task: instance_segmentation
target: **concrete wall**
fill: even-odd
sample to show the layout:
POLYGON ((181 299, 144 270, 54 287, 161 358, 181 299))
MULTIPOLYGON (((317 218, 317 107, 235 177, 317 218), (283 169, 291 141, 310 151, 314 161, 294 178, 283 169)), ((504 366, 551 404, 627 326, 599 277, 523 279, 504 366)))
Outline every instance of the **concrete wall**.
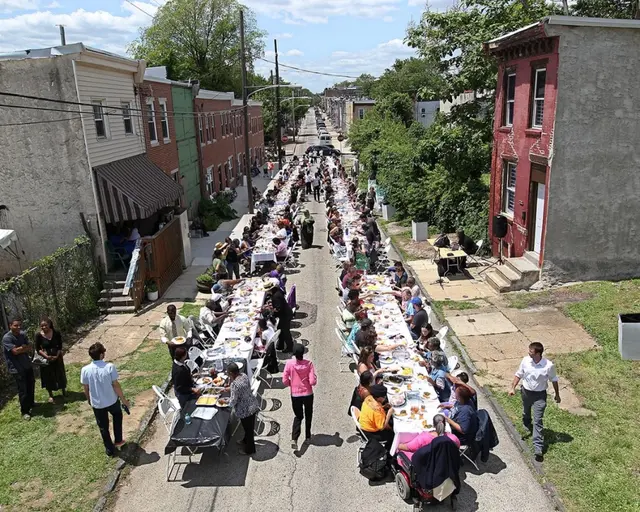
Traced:
POLYGON ((551 165, 543 278, 568 280, 617 279, 640 275, 640 128, 640 69, 638 58, 640 43, 640 30, 549 26, 548 30, 560 36, 557 110, 554 135, 554 152, 551 165))
POLYGON ((434 121, 436 113, 440 110, 440 101, 418 101, 414 103, 414 119, 420 123, 425 127, 430 126, 434 121))
MULTIPOLYGON (((31 262, 52 253, 59 247, 73 242, 74 238, 84 234, 79 213, 84 213, 95 235, 98 236, 97 217, 81 121, 78 115, 74 116, 59 112, 2 108, 0 112, 0 124, 51 121, 44 123, 5 127, 0 127, 0 205, 6 205, 8 209, 2 217, 2 227, 16 230, 19 239, 20 263, 4 251, 0 251, 0 278, 26 269, 31 262)), ((28 95, 72 101, 78 101, 71 57, 60 56, 46 59, 29 59, 0 61, 0 90, 28 95)), ((51 104, 3 97, 3 104, 51 107, 51 104)))

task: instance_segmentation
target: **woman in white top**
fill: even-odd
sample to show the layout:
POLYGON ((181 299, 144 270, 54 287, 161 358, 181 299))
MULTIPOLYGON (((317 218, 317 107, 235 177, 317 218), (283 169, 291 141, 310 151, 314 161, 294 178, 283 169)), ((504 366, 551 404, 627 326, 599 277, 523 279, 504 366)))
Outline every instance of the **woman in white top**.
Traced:
POLYGON ((264 318, 258 320, 258 327, 254 341, 254 349, 256 353, 262 354, 265 350, 268 343, 274 334, 275 330, 273 325, 264 318))

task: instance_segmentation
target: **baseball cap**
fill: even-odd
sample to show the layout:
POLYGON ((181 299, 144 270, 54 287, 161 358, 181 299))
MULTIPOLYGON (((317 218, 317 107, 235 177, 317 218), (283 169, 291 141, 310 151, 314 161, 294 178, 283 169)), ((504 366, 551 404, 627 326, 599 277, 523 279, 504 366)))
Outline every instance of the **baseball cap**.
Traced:
POLYGON ((422 306, 423 304, 423 303, 420 297, 415 297, 411 299, 411 303, 415 305, 422 306))

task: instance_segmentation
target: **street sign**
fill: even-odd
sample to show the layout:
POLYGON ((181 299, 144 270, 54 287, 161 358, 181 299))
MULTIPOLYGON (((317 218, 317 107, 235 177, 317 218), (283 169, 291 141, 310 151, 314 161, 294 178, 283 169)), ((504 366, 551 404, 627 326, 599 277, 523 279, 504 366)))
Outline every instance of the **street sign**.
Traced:
POLYGON ((283 135, 281 139, 281 140, 283 143, 287 143, 288 141, 288 137, 287 135, 283 135))
POLYGON ((340 134, 337 139, 338 139, 339 142, 341 142, 346 138, 341 134, 340 134))

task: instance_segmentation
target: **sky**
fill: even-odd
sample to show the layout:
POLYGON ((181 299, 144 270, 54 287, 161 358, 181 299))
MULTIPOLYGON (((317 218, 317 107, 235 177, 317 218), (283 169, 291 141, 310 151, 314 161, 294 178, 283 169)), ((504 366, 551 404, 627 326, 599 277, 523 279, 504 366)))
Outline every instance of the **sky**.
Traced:
MULTIPOLYGON (((411 20, 418 21, 426 4, 425 0, 246 0, 242 2, 256 13, 259 27, 267 33, 264 59, 273 60, 273 40, 277 38, 280 63, 315 71, 352 76, 368 73, 377 77, 398 58, 406 58, 416 53, 403 42, 408 24, 411 20)), ((151 17, 165 0, 100 0, 0 0, 0 53, 59 45, 59 24, 65 25, 67 43, 82 42, 86 45, 124 55, 130 42, 136 38, 141 27, 150 25, 151 17)), ((281 77, 287 81, 301 85, 317 92, 347 78, 317 75, 281 68, 281 77)), ((259 60, 255 65, 258 73, 267 76, 274 65, 259 60)), ((429 0, 430 8, 442 9, 454 0, 429 0)))

